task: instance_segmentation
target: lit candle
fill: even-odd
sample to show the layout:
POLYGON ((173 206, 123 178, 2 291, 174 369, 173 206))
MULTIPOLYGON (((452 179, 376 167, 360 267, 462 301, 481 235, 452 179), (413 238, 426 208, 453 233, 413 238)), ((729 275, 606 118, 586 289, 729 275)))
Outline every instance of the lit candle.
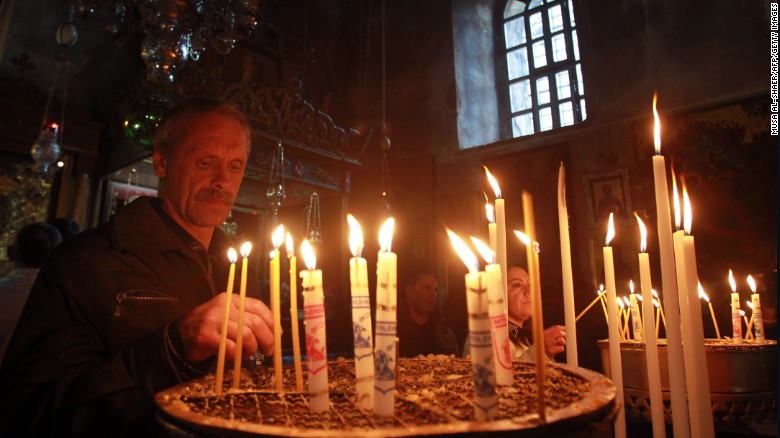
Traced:
MULTIPOLYGON (((746 327, 749 327, 749 322, 747 318, 746 313, 744 310, 740 310, 740 315, 745 324, 746 327)), ((750 340, 749 333, 748 334, 746 337, 746 340, 750 340)))
POLYGON ((754 340, 754 338, 752 334, 753 320, 753 314, 754 316, 752 302, 746 300, 747 307, 748 306, 751 310, 751 316, 750 318, 746 320, 746 334, 745 339, 748 340, 754 340))
POLYGON ((712 305, 708 296, 705 292, 700 282, 698 286, 700 297, 706 301, 708 305, 710 312, 712 320, 716 333, 717 339, 722 339, 720 334, 718 325, 712 305))
POLYGON ((624 341, 628 340, 628 310, 624 301, 621 297, 616 297, 619 308, 618 318, 619 320, 621 340, 624 341))
POLYGON ((748 283, 752 292, 751 298, 753 309, 752 319, 755 327, 755 339, 757 343, 765 343, 766 341, 763 323, 762 309, 761 307, 760 296, 757 292, 756 282, 750 274, 747 278, 748 283))
POLYGON ((478 271, 478 265, 476 257, 461 239, 451 231, 446 230, 454 248, 469 270, 465 277, 465 283, 467 296, 470 354, 472 362, 474 397, 473 404, 476 421, 490 421, 495 417, 498 407, 495 390, 495 380, 489 311, 488 296, 484 272, 478 271))
MULTIPOLYGON (((497 234, 496 226, 494 208, 492 204, 486 202, 485 206, 486 210, 486 216, 488 220, 489 242, 490 249, 495 253, 497 252, 497 234)), ((487 198, 487 195, 484 196, 487 198)))
POLYGON ((605 289, 603 284, 600 284, 598 294, 602 307, 605 318, 605 321, 608 325, 608 316, 606 308, 606 289, 605 289))
POLYGON ((372 322, 371 316, 368 283, 367 264, 366 259, 361 256, 364 244, 362 231, 359 222, 349 213, 347 219, 350 228, 349 243, 353 257, 349 261, 352 310, 353 343, 355 362, 357 406, 365 410, 373 410, 374 384, 374 368, 372 322))
POLYGON ((638 255, 640 278, 640 284, 642 295, 642 309, 645 327, 651 328, 644 331, 644 335, 649 389, 651 418, 652 422, 653 434, 654 438, 662 438, 666 436, 663 401, 657 343, 658 329, 658 315, 655 319, 656 332, 652 330, 654 322, 653 313, 653 305, 652 284, 649 257, 646 251, 647 229, 638 215, 634 213, 640 229, 640 251, 638 255))
MULTIPOLYGON (((602 302, 602 308, 604 305, 601 296, 601 290, 600 290, 598 291, 597 292, 597 296, 584 310, 580 312, 580 314, 576 316, 575 321, 575 322, 579 320, 585 313, 598 302, 602 302)), ((606 316, 606 308, 604 307, 605 318, 606 316)))
POLYGON ((221 395, 222 391, 224 372, 224 366, 226 350, 227 330, 231 305, 231 298, 233 294, 235 271, 235 264, 237 260, 237 253, 234 248, 230 248, 227 254, 230 264, 229 273, 226 290, 225 307, 221 329, 221 335, 218 353, 218 358, 216 376, 216 383, 215 390, 217 395, 221 395))
POLYGON ((565 168, 562 161, 559 168, 558 185, 558 215, 561 249, 562 279, 564 303, 564 312, 566 332, 566 345, 567 363, 569 366, 578 367, 578 360, 576 328, 574 292, 569 231, 568 212, 566 200, 565 179, 565 168))
POLYGON ((669 318, 666 326, 667 336, 667 352, 674 437, 690 437, 686 391, 684 354, 683 353, 680 314, 675 268, 675 264, 671 226, 671 218, 668 195, 665 161, 660 152, 660 121, 656 107, 658 95, 654 95, 653 103, 654 125, 654 141, 656 154, 652 158, 657 215, 657 221, 664 303, 669 318))
MULTIPOLYGON (((660 322, 661 318, 660 317, 658 317, 663 315, 661 312, 660 303, 657 299, 653 299, 653 304, 656 308, 656 320, 655 325, 656 323, 655 330, 656 336, 658 339, 659 333, 660 322)), ((665 323, 665 317, 664 319, 664 325, 665 323)))
POLYGON ((243 259, 240 285, 239 304, 239 308, 237 324, 236 347, 233 374, 232 389, 240 389, 240 378, 244 324, 243 323, 245 308, 246 287, 248 270, 248 257, 251 251, 252 246, 250 242, 245 242, 240 249, 240 253, 243 259))
POLYGON ((522 196, 523 213, 525 229, 531 244, 526 245, 526 253, 528 262, 531 291, 533 341, 534 354, 536 359, 537 397, 537 412, 542 422, 546 421, 545 407, 546 403, 545 399, 544 388, 546 381, 545 356, 544 334, 540 279, 539 254, 539 245, 536 239, 534 212, 532 196, 527 192, 523 191, 522 196))
POLYGON ((271 292, 271 300, 274 325, 274 375, 275 389, 280 392, 283 388, 282 361, 282 356, 281 333, 282 335, 281 322, 280 287, 280 253, 279 248, 284 240, 284 226, 280 224, 272 234, 272 243, 274 247, 270 254, 269 271, 270 279, 269 283, 271 292))
POLYGON ((608 315, 610 372, 610 377, 617 388, 616 399, 616 404, 621 407, 616 416, 614 424, 615 437, 620 438, 626 438, 626 430, 624 400, 624 396, 620 342, 620 330, 618 314, 618 306, 616 294, 613 254, 612 249, 609 245, 615 234, 613 218, 614 214, 610 213, 606 238, 606 243, 603 250, 608 315))
MULTIPOLYGON (((660 319, 664 326, 665 328, 666 324, 666 320, 662 305, 661 300, 657 292, 654 289, 650 291, 655 299, 653 304, 657 307, 657 311, 656 320, 658 320, 658 315, 660 315, 660 319)), ((656 333, 658 333, 658 330, 656 330, 656 333)))
POLYGON ((495 263, 495 253, 479 239, 472 237, 473 243, 486 261, 485 271, 490 328, 492 335, 493 362, 495 366, 495 380, 498 385, 510 385, 514 383, 507 319, 504 310, 502 282, 500 266, 495 263))
POLYGON ((642 326, 642 322, 641 318, 636 294, 634 292, 634 285, 632 280, 630 280, 630 288, 629 303, 631 314, 632 331, 634 339, 639 341, 643 340, 642 326))
POLYGON ((328 411, 329 405, 328 372, 326 334, 326 321, 324 305, 324 295, 322 279, 322 271, 316 268, 316 257, 313 249, 308 240, 304 240, 301 245, 301 253, 307 269, 300 272, 302 281, 304 304, 304 320, 307 358, 307 369, 309 392, 309 407, 312 412, 319 413, 328 411))
POLYGON ((391 251, 392 238, 395 222, 393 218, 388 218, 380 229, 379 238, 380 250, 378 254, 377 268, 376 317, 376 335, 374 355, 375 366, 374 401, 374 414, 381 416, 392 416, 394 411, 396 372, 396 335, 397 321, 396 317, 397 297, 397 255, 391 251))
POLYGON ((698 296, 698 273, 696 260, 694 239, 691 234, 692 216, 692 209, 684 179, 682 182, 684 211, 684 235, 681 240, 684 278, 680 284, 680 303, 686 302, 687 306, 681 308, 688 312, 681 318, 688 323, 683 325, 685 344, 686 379, 688 387, 688 393, 691 435, 695 437, 714 437, 714 425, 712 410, 708 370, 704 339, 702 316, 698 296))
POLYGON ((290 309, 292 333, 294 365, 296 380, 296 388, 298 392, 303 392, 303 382, 301 356, 300 348, 299 327, 297 296, 297 257, 295 256, 293 240, 289 231, 286 235, 286 242, 287 254, 289 261, 290 299, 290 309))
POLYGON ((729 269, 729 282, 732 291, 731 296, 732 334, 733 342, 736 344, 742 344, 742 332, 740 314, 740 308, 739 295, 736 290, 736 283, 731 269, 729 269))
POLYGON ((490 172, 486 166, 483 166, 490 184, 494 191, 496 197, 495 204, 496 234, 496 250, 495 248, 497 263, 501 267, 502 279, 502 285, 504 293, 504 305, 506 308, 508 304, 507 295, 507 274, 508 268, 507 264, 506 243, 506 231, 505 204, 500 187, 497 181, 490 172))

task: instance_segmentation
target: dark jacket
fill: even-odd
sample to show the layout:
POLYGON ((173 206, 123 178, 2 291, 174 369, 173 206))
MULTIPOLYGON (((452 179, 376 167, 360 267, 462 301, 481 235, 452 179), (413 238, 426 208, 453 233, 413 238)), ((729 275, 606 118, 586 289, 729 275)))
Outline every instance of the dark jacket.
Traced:
MULTIPOLYGON (((79 235, 58 247, 41 270, 19 321, 0 372, 0 436, 14 436, 20 434, 51 435, 136 435, 155 427, 153 399, 155 392, 206 373, 211 363, 190 365, 182 360, 184 349, 176 327, 178 319, 225 288, 229 264, 226 253, 232 242, 219 230, 215 230, 209 251, 213 276, 209 279, 207 251, 164 213, 153 198, 139 198, 112 217, 109 223, 79 235)), ((257 296, 257 281, 250 281, 251 294, 257 296)))

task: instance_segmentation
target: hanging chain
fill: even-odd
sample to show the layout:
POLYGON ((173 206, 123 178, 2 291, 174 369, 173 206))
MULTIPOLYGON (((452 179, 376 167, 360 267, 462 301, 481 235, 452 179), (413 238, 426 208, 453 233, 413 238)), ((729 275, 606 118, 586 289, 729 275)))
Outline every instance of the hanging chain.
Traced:
POLYGON ((306 212, 306 231, 307 239, 312 243, 321 243, 321 232, 320 209, 320 204, 319 197, 317 192, 312 192, 306 212))

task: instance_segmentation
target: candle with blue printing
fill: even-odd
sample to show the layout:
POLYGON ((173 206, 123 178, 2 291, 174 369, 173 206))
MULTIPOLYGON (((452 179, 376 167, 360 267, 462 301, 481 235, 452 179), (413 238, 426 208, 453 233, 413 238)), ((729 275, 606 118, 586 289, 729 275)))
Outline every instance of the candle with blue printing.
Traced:
POLYGON ((282 359, 282 353, 281 336, 282 332, 281 323, 281 307, 280 302, 281 298, 280 285, 280 253, 279 248, 284 240, 284 229, 283 225, 279 225, 272 234, 272 242, 274 249, 270 252, 269 274, 274 331, 274 377, 275 389, 280 392, 283 388, 282 359))
POLYGON ((373 410, 374 388, 374 366, 372 324, 369 295, 366 258, 361 257, 363 246, 363 235, 359 222, 349 213, 347 219, 350 228, 349 243, 353 257, 349 260, 352 310, 353 343, 355 362, 357 407, 366 410, 373 410))
POLYGON ((495 367, 496 384, 501 385, 512 385, 514 381, 511 356, 511 350, 508 332, 508 325, 504 308, 500 268, 495 262, 495 253, 481 241, 475 237, 471 237, 473 243, 487 263, 485 267, 485 275, 490 323, 492 338, 493 360, 495 367))
POLYGON ((661 153, 660 119, 656 108, 658 95, 654 95, 653 103, 654 127, 654 138, 655 154, 652 159, 657 216, 658 242, 660 255, 663 297, 666 316, 668 320, 666 325, 667 343, 667 351, 673 430, 676 437, 682 438, 690 436, 685 377, 685 363, 682 342, 680 312, 675 267, 675 263, 668 190, 664 157, 661 153))
POLYGON ((465 277, 468 318, 470 351, 473 375, 474 398, 473 402, 475 419, 479 421, 491 421, 497 413, 498 405, 495 390, 495 380, 490 322, 488 306, 488 293, 486 285, 485 273, 478 270, 477 258, 457 235, 451 231, 447 230, 451 242, 456 252, 469 270, 465 277))
POLYGON ((311 412, 320 413, 328 411, 329 407, 328 372, 326 334, 326 318, 324 306, 324 295, 322 277, 322 271, 316 268, 316 256, 312 247, 308 240, 304 240, 301 245, 301 254, 307 269, 301 271, 304 303, 304 320, 307 358, 307 369, 309 392, 309 405, 311 412))
POLYGON ((397 322, 397 256, 391 250, 395 220, 389 217, 380 228, 379 239, 380 249, 377 262, 376 323, 376 328, 374 352, 374 413, 379 416, 388 417, 394 415, 396 374, 396 362, 397 354, 396 350, 397 322))
POLYGON ((763 324, 763 318, 761 306, 760 297, 757 291, 757 285, 752 275, 748 275, 747 280, 752 293, 751 296, 751 300, 753 308, 753 312, 751 318, 755 332, 755 339, 756 343, 764 344, 766 341, 763 324))
POLYGON ((240 253, 242 257, 242 269, 240 282, 239 305, 237 324, 236 349, 234 363, 232 386, 233 389, 240 389, 240 378, 242 354, 243 338, 245 305, 246 289, 248 269, 248 257, 252 248, 251 242, 245 242, 240 248, 240 253))
POLYGON ((613 252, 610 243, 615 236, 613 213, 610 213, 606 240, 606 244, 603 248, 604 267, 607 296, 609 343, 609 355, 610 371, 609 375, 616 387, 616 404, 620 407, 614 421, 614 433, 617 438, 626 438, 625 412, 624 407, 624 395, 620 343, 621 339, 619 323, 614 267, 613 252))
POLYGON ((221 330, 221 335, 218 353, 218 359, 216 373, 216 380, 215 391, 217 395, 221 395, 222 391, 224 372, 224 368, 226 349, 227 331, 230 311, 231 307, 231 299, 233 294, 235 271, 235 265, 237 261, 237 253, 234 248, 230 248, 227 255, 230 263, 229 273, 226 290, 225 309, 223 315, 221 330))
MULTIPOLYGON (((642 310, 644 318, 644 326, 650 328, 644 331, 645 351, 650 403, 651 419, 654 438, 662 438, 666 437, 663 401, 661 386, 660 367, 657 344, 657 330, 653 331, 654 322, 652 284, 649 257, 646 251, 647 230, 643 222, 636 213, 634 213, 640 229, 640 251, 638 256, 640 275, 640 287, 643 298, 642 303, 642 310)), ((654 319, 658 319, 658 310, 654 319)), ((658 327, 656 321, 654 326, 658 327)))
POLYGON ((288 232, 286 235, 286 246, 289 263, 290 297, 291 330, 293 345, 293 353, 296 384, 296 389, 299 393, 303 391, 303 382, 300 345, 297 288, 297 258, 294 251, 294 246, 291 234, 288 232))
POLYGON ((736 289, 736 283, 731 269, 729 269, 728 279, 732 291, 731 296, 732 333, 733 343, 740 345, 742 342, 742 322, 740 316, 740 306, 739 295, 736 289))

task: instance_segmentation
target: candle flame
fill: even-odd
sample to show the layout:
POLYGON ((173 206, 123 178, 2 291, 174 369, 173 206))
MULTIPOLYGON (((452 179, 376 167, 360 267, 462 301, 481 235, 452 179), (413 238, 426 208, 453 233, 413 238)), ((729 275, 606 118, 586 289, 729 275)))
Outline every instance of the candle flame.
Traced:
POLYGON ((233 264, 237 262, 238 255, 235 249, 231 247, 228 251, 227 256, 231 264, 233 264))
POLYGON ((380 250, 383 252, 390 252, 391 248, 395 222, 394 218, 390 217, 383 224, 380 229, 379 238, 380 250))
POLYGON ((683 199, 684 213, 683 228, 686 235, 691 235, 692 217, 692 210, 690 201, 687 190, 686 184, 684 179, 682 179, 682 187, 683 199))
POLYGON ((647 229, 645 225, 641 219, 635 211, 634 214, 636 218, 639 226, 640 232, 640 252, 646 252, 647 246, 647 229))
POLYGON ((659 296, 656 290, 652 289, 651 290, 652 295, 656 298, 659 298, 659 296))
POLYGON ((625 308, 625 305, 622 299, 621 298, 623 297, 617 297, 617 300, 616 300, 620 308, 623 309, 625 308))
POLYGON ((487 263, 492 264, 496 263, 495 252, 490 249, 488 245, 487 245, 476 237, 470 236, 471 240, 474 244, 478 251, 486 262, 487 263))
POLYGON ((701 298, 705 300, 705 301, 709 303, 711 301, 710 300, 703 287, 699 281, 698 286, 699 299, 700 298, 701 298))
POLYGON ((495 223, 495 217, 494 208, 492 204, 488 203, 485 204, 486 211, 486 215, 489 222, 490 223, 495 223))
POLYGON ((657 308, 660 307, 660 303, 654 298, 652 300, 653 305, 657 308))
POLYGON ((746 312, 745 311, 740 309, 739 311, 740 315, 744 317, 746 316, 746 312))
POLYGON ((630 307, 630 301, 628 297, 624 296, 621 297, 623 301, 627 307, 630 307))
POLYGON ((494 191, 496 198, 502 198, 501 190, 497 181, 490 172, 488 168, 486 166, 482 166, 485 170, 488 180, 494 191))
POLYGON ((286 234, 285 242, 286 240, 286 249, 288 258, 290 258, 294 256, 295 255, 294 250, 294 245, 293 240, 291 235, 288 231, 286 234))
POLYGON ((602 284, 600 284, 599 287, 599 291, 604 291, 605 289, 604 285, 602 284))
POLYGON ((243 258, 244 258, 248 257, 250 253, 252 248, 252 244, 249 242, 245 242, 240 248, 240 253, 243 258))
POLYGON ((531 240, 529 236, 522 232, 517 230, 513 230, 515 234, 518 238, 525 246, 529 246, 531 242, 531 240))
POLYGON ((660 125, 660 121, 656 107, 657 107, 657 93, 654 93, 653 102, 654 127, 654 141, 655 151, 656 155, 660 155, 661 143, 660 129, 661 129, 660 125))
POLYGON ((641 302, 643 301, 643 296, 640 294, 636 294, 636 298, 641 302))
POLYGON ((680 230, 682 221, 681 216, 682 216, 681 207, 675 174, 674 169, 672 164, 671 174, 672 184, 673 205, 674 209, 674 219, 676 230, 680 230))
POLYGON ((447 228, 447 232, 454 249, 458 255, 467 267, 470 273, 476 273, 478 270, 478 262, 476 257, 473 252, 469 249, 465 242, 453 232, 447 228))
POLYGON ((305 238, 301 244, 301 254, 303 258, 305 264, 308 270, 316 270, 316 256, 313 247, 307 239, 305 238))
POLYGON ((752 275, 748 275, 747 277, 747 281, 752 292, 754 294, 756 293, 757 287, 756 283, 752 275))
POLYGON ((608 223, 608 228, 606 238, 606 246, 609 246, 611 241, 615 237, 614 218, 614 213, 610 213, 608 223))
POLYGON ((350 228, 349 243, 350 247, 353 257, 360 257, 362 254, 362 250, 364 246, 363 234, 359 223, 353 215, 347 214, 347 220, 350 228))
POLYGON ((754 308, 751 301, 750 300, 746 300, 747 305, 751 310, 751 312, 754 308))
POLYGON ((734 278, 733 273, 731 269, 729 269, 728 279, 731 289, 733 293, 736 293, 736 283, 734 278))
POLYGON ((634 294, 635 289, 634 288, 634 284, 632 279, 630 279, 629 284, 630 293, 633 294, 634 294))
POLYGON ((597 295, 600 296, 606 291, 604 289, 600 289, 598 290, 597 291, 597 295))
POLYGON ((285 234, 284 233, 284 226, 280 224, 275 230, 272 235, 272 243, 275 249, 278 249, 282 244, 283 243, 285 234))

